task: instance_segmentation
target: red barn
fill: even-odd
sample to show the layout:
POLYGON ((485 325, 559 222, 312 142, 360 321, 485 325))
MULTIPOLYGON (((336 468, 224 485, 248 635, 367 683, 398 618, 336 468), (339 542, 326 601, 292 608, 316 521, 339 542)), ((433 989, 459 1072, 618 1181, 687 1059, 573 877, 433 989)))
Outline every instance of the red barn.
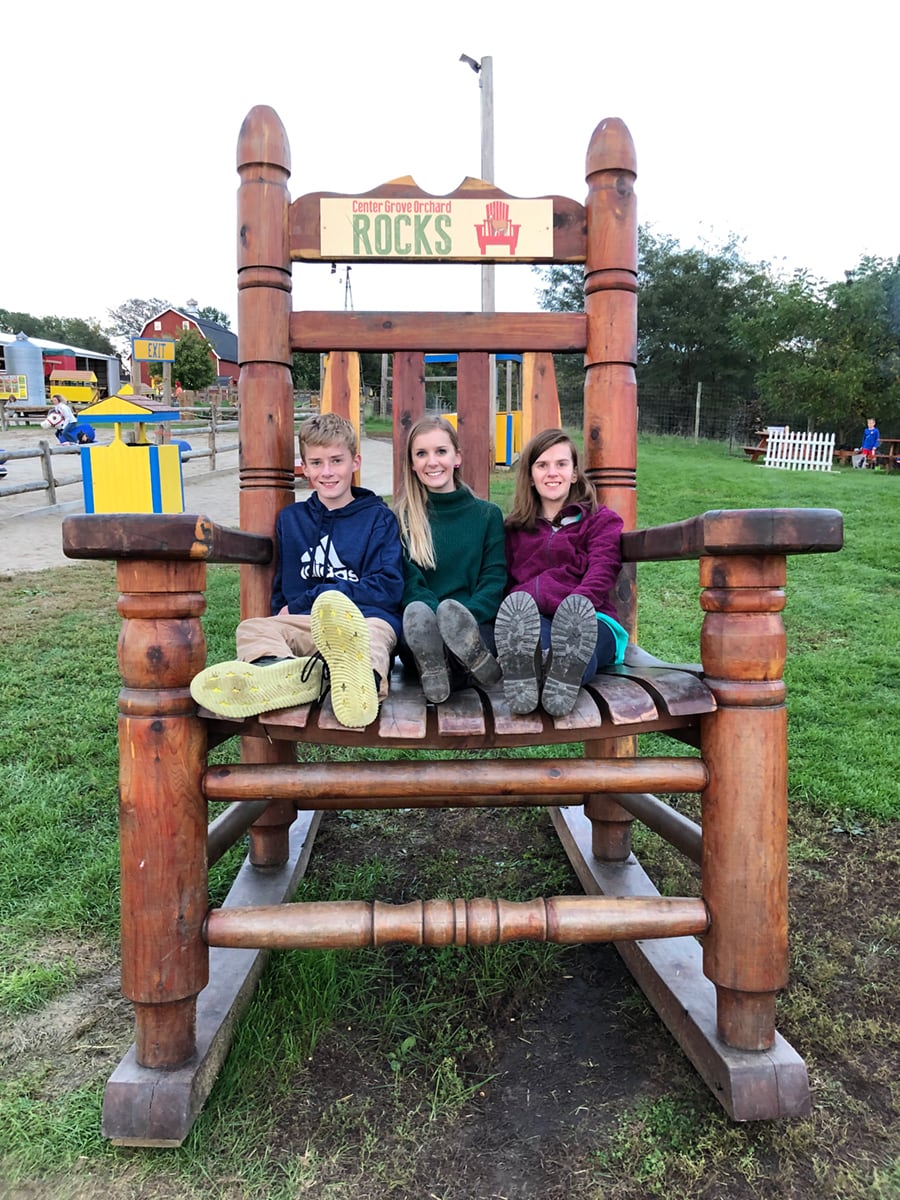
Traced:
MULTIPOLYGON (((187 329, 192 329, 200 333, 211 345, 210 353, 214 363, 218 380, 222 384, 237 383, 239 374, 237 334, 219 324, 200 317, 190 301, 184 311, 171 308, 165 309, 148 321, 137 336, 141 338, 154 339, 177 338, 187 329)), ((135 367, 138 371, 140 383, 150 385, 149 363, 132 363, 132 380, 135 381, 135 367)))

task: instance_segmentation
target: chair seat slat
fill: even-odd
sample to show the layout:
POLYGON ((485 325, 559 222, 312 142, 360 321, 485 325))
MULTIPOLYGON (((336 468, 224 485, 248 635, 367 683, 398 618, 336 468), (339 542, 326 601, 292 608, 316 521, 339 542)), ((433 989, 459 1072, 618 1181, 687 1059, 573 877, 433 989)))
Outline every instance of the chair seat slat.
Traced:
POLYGON ((698 713, 715 711, 716 703, 711 691, 703 681, 691 673, 664 667, 622 667, 611 668, 644 686, 654 699, 660 712, 673 716, 694 715, 698 713))
POLYGON ((412 684, 405 680, 400 671, 395 671, 391 678, 389 694, 382 703, 378 725, 378 736, 387 741, 394 739, 424 739, 427 734, 427 707, 424 695, 418 683, 412 684))
POLYGON ((610 722, 614 725, 625 725, 643 721, 652 721, 658 717, 658 710, 652 698, 639 682, 619 674, 610 672, 597 675, 586 685, 589 691, 597 697, 608 714, 610 722))
POLYGON ((448 700, 436 706, 438 731, 441 736, 484 736, 486 731, 484 712, 479 694, 475 689, 469 688, 451 694, 448 700))

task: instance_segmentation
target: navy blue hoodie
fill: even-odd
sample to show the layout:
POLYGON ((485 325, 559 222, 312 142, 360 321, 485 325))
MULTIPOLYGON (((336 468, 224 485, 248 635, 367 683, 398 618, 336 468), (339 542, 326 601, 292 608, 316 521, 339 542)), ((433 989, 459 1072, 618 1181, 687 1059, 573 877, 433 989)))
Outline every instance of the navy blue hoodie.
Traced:
POLYGON ((351 503, 336 509, 327 509, 315 492, 306 500, 289 505, 281 511, 276 522, 277 566, 273 584, 271 610, 275 616, 285 605, 290 613, 308 615, 317 596, 326 590, 338 590, 350 598, 366 616, 386 620, 399 636, 404 580, 401 544, 397 519, 381 498, 368 489, 353 487, 351 503))

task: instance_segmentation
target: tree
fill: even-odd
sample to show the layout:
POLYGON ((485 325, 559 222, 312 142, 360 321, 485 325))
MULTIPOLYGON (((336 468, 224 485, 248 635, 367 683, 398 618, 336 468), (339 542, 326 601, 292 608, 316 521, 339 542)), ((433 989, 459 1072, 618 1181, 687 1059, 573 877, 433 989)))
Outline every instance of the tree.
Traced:
POLYGON ((765 264, 751 264, 741 257, 738 238, 732 234, 719 248, 707 244, 684 250, 673 237, 656 235, 648 228, 639 229, 639 297, 638 376, 640 384, 677 385, 693 390, 698 383, 726 385, 751 392, 758 361, 748 345, 735 335, 740 323, 751 318, 770 297, 774 285, 765 264))
POLYGON ((865 257, 854 270, 846 272, 844 282, 829 284, 802 271, 795 274, 743 328, 742 337, 754 344, 761 363, 756 379, 760 397, 770 412, 799 412, 820 429, 835 430, 840 441, 857 443, 867 416, 875 416, 884 423, 900 423, 900 260, 865 257))
POLYGON ((156 298, 146 299, 133 298, 126 301, 117 308, 108 310, 111 322, 105 331, 112 337, 117 337, 129 340, 140 335, 144 327, 150 319, 166 309, 173 307, 169 301, 156 298))
MULTIPOLYGON (((542 283, 538 296, 539 305, 544 311, 581 312, 584 308, 584 269, 579 265, 565 265, 555 264, 545 269, 534 268, 542 283)), ((584 372, 583 355, 553 354, 554 368, 561 407, 570 411, 583 402, 584 372)))
MULTIPOLYGON (((295 352, 292 356, 292 383, 295 390, 318 392, 320 387, 320 355, 316 352, 295 352)), ((373 353, 362 353, 360 357, 360 365, 361 383, 363 387, 376 387, 380 379, 380 367, 381 355, 373 353)))
POLYGON ((208 321, 218 324, 227 329, 230 328, 230 318, 226 313, 213 306, 208 305, 198 309, 197 316, 202 319, 208 321))
POLYGON ((115 355, 115 348, 97 322, 80 318, 49 316, 36 317, 31 314, 0 309, 0 328, 12 333, 22 332, 29 336, 67 344, 75 349, 89 350, 100 354, 115 355))
POLYGON ((819 351, 828 330, 830 313, 825 282, 800 269, 772 290, 770 297, 758 310, 735 323, 735 336, 758 363, 755 380, 761 412, 768 413, 768 419, 781 423, 788 417, 804 416, 815 422, 817 412, 833 410, 838 393, 830 394, 836 381, 822 372, 819 351))
POLYGON ((565 265, 555 264, 547 268, 534 268, 543 284, 539 293, 538 300, 540 308, 546 311, 565 312, 581 312, 584 307, 584 294, 583 289, 584 271, 580 265, 565 265))
POLYGON ((310 391, 318 393, 320 385, 320 355, 316 352, 295 352, 292 356, 292 365, 291 369, 293 388, 299 391, 310 391))
MULTIPOLYGON (((750 264, 740 256, 738 239, 732 234, 722 245, 683 249, 676 239, 642 226, 639 230, 639 262, 638 269, 639 311, 637 374, 640 385, 694 390, 698 383, 720 384, 751 390, 757 363, 747 344, 734 335, 740 322, 749 318, 770 295, 773 283, 764 264, 750 264)), ((583 269, 579 266, 556 266, 539 272, 544 285, 540 295, 540 307, 553 311, 581 311, 583 307, 583 269)), ((572 370, 571 364, 557 362, 557 376, 572 370)))
POLYGON ((846 272, 845 282, 832 284, 827 291, 832 317, 830 330, 820 346, 825 368, 840 373, 843 393, 843 407, 834 412, 835 424, 839 423, 839 413, 861 428, 868 416, 875 416, 885 424, 900 422, 900 257, 894 260, 865 256, 854 270, 846 272))
POLYGON ((175 359, 173 365, 173 377, 187 390, 196 391, 215 384, 217 376, 210 342, 194 329, 185 329, 177 339, 175 347, 175 359))
MULTIPOLYGON (((865 258, 838 283, 829 283, 801 269, 787 280, 773 278, 766 264, 750 264, 740 255, 738 239, 731 235, 722 246, 683 249, 674 238, 639 229, 639 313, 637 374, 639 385, 694 390, 698 383, 723 385, 759 402, 760 418, 808 421, 812 426, 837 432, 839 440, 857 442, 867 416, 874 416, 885 425, 900 425, 900 259, 865 258)), ((582 308, 582 268, 560 266, 542 272, 541 307, 555 311, 576 311, 582 308)))

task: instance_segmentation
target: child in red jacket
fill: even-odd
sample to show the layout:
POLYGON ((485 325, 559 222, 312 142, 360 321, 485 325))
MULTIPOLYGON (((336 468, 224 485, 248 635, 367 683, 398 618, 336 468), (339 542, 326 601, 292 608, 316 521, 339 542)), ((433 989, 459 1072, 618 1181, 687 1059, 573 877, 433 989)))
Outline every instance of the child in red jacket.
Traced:
POLYGON ((577 449, 563 429, 549 429, 535 436, 521 453, 513 508, 505 523, 509 591, 498 612, 495 628, 496 644, 503 672, 504 693, 513 713, 530 713, 540 702, 547 713, 558 717, 573 709, 581 683, 592 677, 598 666, 622 661, 628 635, 616 619, 612 594, 621 564, 620 541, 623 525, 620 516, 597 503, 592 486, 579 470, 577 449))

